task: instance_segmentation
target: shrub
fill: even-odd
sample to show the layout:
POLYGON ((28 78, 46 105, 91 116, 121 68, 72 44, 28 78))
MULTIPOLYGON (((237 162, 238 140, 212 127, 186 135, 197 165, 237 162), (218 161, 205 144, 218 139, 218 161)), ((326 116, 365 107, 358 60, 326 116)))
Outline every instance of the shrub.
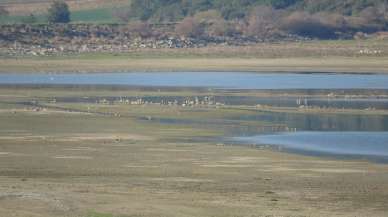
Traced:
POLYGON ((184 14, 182 6, 180 3, 180 0, 131 0, 130 13, 131 17, 145 21, 152 19, 156 21, 175 21, 184 17, 184 14))
POLYGON ((278 9, 283 8, 285 8, 295 4, 301 1, 302 0, 270 0, 269 2, 270 6, 271 6, 278 9))
POLYGON ((139 21, 135 21, 130 23, 129 22, 128 29, 130 33, 131 34, 135 34, 133 35, 139 36, 143 38, 147 38, 152 36, 153 34, 153 32, 150 26, 147 22, 139 21))
POLYGON ((366 21, 364 22, 371 23, 384 23, 385 21, 385 11, 382 11, 375 7, 368 7, 366 8, 360 12, 360 17, 361 17, 366 21))
POLYGON ((62 1, 55 1, 50 7, 48 10, 48 19, 49 23, 66 23, 70 22, 70 13, 69 8, 66 2, 62 1))
POLYGON ((281 23, 281 28, 291 33, 307 37, 326 39, 336 38, 336 28, 324 22, 322 17, 318 15, 313 15, 303 12, 295 12, 290 15, 284 18, 281 23))
POLYGON ((203 29, 202 25, 198 22, 192 17, 186 17, 186 18, 176 25, 175 30, 178 35, 192 37, 198 37, 202 35, 203 33, 203 29))
POLYGON ((207 10, 209 11, 205 11, 199 12, 194 15, 194 19, 198 22, 201 23, 205 23, 209 24, 213 23, 217 21, 223 20, 222 16, 220 12, 216 10, 207 10))
POLYGON ((151 20, 152 20, 156 22, 173 22, 178 20, 182 20, 185 16, 184 17, 184 13, 181 7, 178 3, 174 3, 176 4, 167 5, 163 7, 157 8, 153 14, 152 13, 151 20))
POLYGON ((321 22, 339 31, 346 31, 347 27, 348 29, 348 24, 347 20, 344 16, 340 14, 326 13, 321 13, 317 15, 321 22))
POLYGON ((235 25, 229 21, 227 21, 221 18, 222 19, 216 20, 212 23, 212 24, 208 26, 207 31, 209 36, 233 36, 241 34, 236 28, 236 25, 235 25))
POLYGON ((359 14, 359 16, 355 16, 349 17, 347 18, 348 26, 349 29, 354 32, 358 32, 371 33, 388 29, 388 21, 386 15, 385 9, 381 10, 380 8, 373 7, 369 7, 362 10, 359 14))
POLYGON ((265 37, 269 37, 274 34, 277 30, 277 27, 280 15, 279 16, 279 12, 270 7, 260 6, 262 7, 257 7, 252 10, 247 21, 247 25, 244 34, 248 36, 254 36, 263 38, 265 37))

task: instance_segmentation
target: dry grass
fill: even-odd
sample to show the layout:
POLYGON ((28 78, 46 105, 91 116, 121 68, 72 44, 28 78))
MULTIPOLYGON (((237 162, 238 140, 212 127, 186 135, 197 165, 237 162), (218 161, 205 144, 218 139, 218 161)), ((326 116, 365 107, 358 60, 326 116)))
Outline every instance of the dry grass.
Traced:
POLYGON ((4 58, 0 59, 0 72, 101 72, 132 71, 241 71, 264 72, 319 72, 388 73, 388 43, 382 40, 366 40, 364 41, 318 41, 297 43, 293 42, 275 43, 265 43, 248 46, 237 47, 231 46, 213 46, 202 48, 178 49, 146 49, 136 50, 126 53, 94 53, 75 55, 48 57, 28 57, 4 58), (360 54, 360 51, 379 51, 379 54, 360 54))
POLYGON ((0 59, 0 72, 6 73, 19 72, 29 73, 32 72, 37 73, 44 72, 110 72, 133 71, 239 71, 262 72, 327 72, 374 73, 388 73, 388 58, 384 57, 378 58, 352 58, 330 57, 328 58, 286 58, 264 59, 249 58, 245 59, 239 58, 126 58, 119 58, 115 59, 111 58, 103 59, 54 59, 50 60, 28 59, 0 59))

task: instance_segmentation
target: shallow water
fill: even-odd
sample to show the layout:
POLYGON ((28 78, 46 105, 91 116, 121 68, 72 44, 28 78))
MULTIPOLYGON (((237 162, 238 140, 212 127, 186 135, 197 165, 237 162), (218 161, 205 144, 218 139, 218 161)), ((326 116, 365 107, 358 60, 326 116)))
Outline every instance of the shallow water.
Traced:
MULTIPOLYGON (((67 74, 56 75, 40 74, 21 75, 17 74, 0 74, 0 85, 91 85, 159 88, 175 87, 177 92, 182 88, 204 88, 206 92, 211 92, 213 102, 228 105, 243 105, 254 106, 259 104, 280 107, 294 107, 305 106, 356 109, 388 109, 388 99, 385 94, 370 93, 376 91, 385 93, 388 89, 388 75, 322 74, 266 74, 235 72, 206 72, 199 73, 191 72, 160 72, 158 73, 67 74), (215 94, 214 88, 223 91, 251 91, 279 91, 283 94, 255 96, 228 96, 215 94), (332 92, 336 92, 340 89, 342 94, 335 97, 328 97, 332 92), (300 99, 298 95, 286 95, 293 91, 302 91, 300 99), (346 94, 357 90, 357 94, 346 94), (321 91, 326 93, 316 94, 321 91)), ((144 118, 144 121, 152 121, 164 124, 174 124, 193 125, 203 128, 214 128, 223 129, 226 137, 234 137, 234 141, 251 144, 262 145, 270 145, 304 153, 318 153, 340 155, 375 156, 388 158, 388 115, 330 114, 273 112, 259 111, 253 114, 230 116, 219 119, 200 120, 165 118, 144 118), (266 124, 261 127, 244 125, 242 121, 256 121, 266 124)), ((93 103, 104 99, 112 103, 116 101, 135 100, 139 97, 110 96, 106 97, 91 97, 81 98, 67 97, 57 98, 56 101, 65 103, 76 102, 80 103, 84 102, 93 103)), ((195 97, 173 96, 144 96, 143 101, 165 104, 173 101, 180 105, 186 100, 195 101, 195 97)), ((198 101, 205 101, 205 96, 199 96, 198 101)))
POLYGON ((0 84, 60 84, 83 85, 121 85, 144 86, 169 87, 201 87, 233 89, 334 89, 388 89, 388 76, 375 74, 369 75, 357 74, 327 74, 323 73, 317 74, 308 74, 284 73, 280 74, 268 73, 221 72, 156 72, 152 73, 105 73, 81 74, 0 74, 0 84))
POLYGON ((263 121, 275 124, 285 125, 287 128, 294 129, 298 131, 369 131, 388 131, 388 115, 371 115, 349 114, 337 114, 303 113, 270 112, 259 112, 255 115, 241 115, 233 117, 231 119, 238 120, 263 121))
MULTIPOLYGON (((316 107, 355 109, 366 109, 370 108, 381 109, 388 109, 388 98, 379 98, 375 97, 363 98, 359 97, 347 98, 341 98, 317 97, 316 96, 310 97, 284 96, 231 96, 213 95, 211 99, 215 102, 227 105, 244 105, 251 106, 262 105, 278 107, 298 107, 304 105, 316 107)), ((192 97, 178 96, 146 96, 142 97, 110 96, 105 96, 103 97, 89 97, 85 98, 65 97, 57 97, 55 98, 57 102, 69 103, 73 102, 80 103, 93 103, 102 100, 106 100, 110 102, 125 101, 127 100, 132 101, 140 98, 146 102, 163 104, 164 103, 176 101, 179 104, 183 104, 185 100, 194 101, 197 99, 200 101, 205 101, 205 96, 192 97)))
POLYGON ((278 134, 260 135, 249 137, 236 137, 235 140, 240 142, 259 145, 273 145, 287 149, 305 152, 313 152, 326 154, 343 155, 372 156, 388 158, 388 132, 323 132, 305 131, 303 132, 279 133, 278 134))

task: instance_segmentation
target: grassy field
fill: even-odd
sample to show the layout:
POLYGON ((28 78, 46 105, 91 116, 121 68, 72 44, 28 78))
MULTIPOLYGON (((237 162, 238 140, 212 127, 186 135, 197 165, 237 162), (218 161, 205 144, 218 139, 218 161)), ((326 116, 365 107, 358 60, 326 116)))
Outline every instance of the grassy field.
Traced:
MULTIPOLYGON (((120 21, 112 15, 115 9, 116 8, 111 8, 107 7, 105 8, 99 8, 93 9, 79 10, 72 12, 70 18, 72 23, 94 23, 98 24, 117 23, 120 21)), ((3 17, 0 20, 0 24, 11 24, 24 23, 29 17, 29 15, 15 15, 11 16, 3 17)), ((36 20, 35 24, 43 24, 47 23, 47 14, 44 13, 35 15, 36 20)))
POLYGON ((232 217, 239 216, 288 216, 292 217, 339 216, 370 216, 383 217, 387 212, 386 201, 388 197, 388 166, 356 160, 343 160, 302 156, 245 146, 232 146, 221 143, 197 139, 222 136, 228 128, 260 127, 269 123, 257 121, 221 122, 216 126, 206 125, 164 123, 152 120, 158 118, 179 118, 210 122, 230 117, 254 114, 258 112, 231 108, 222 109, 215 107, 173 107, 157 105, 131 105, 116 103, 76 103, 77 99, 100 96, 141 96, 208 95, 213 93, 191 90, 179 92, 175 90, 147 91, 132 89, 123 90, 64 88, 2 88, 0 90, 0 216, 38 216, 42 217, 71 216, 79 217, 192 216, 232 217), (70 97, 76 101, 66 103, 52 103, 53 98, 70 97), (36 101, 39 105, 20 103, 36 101), (151 117, 147 121, 141 117, 151 117))
POLYGON ((345 57, 311 58, 276 58, 272 59, 258 58, 203 58, 199 57, 193 58, 187 58, 183 57, 175 58, 142 58, 120 57, 118 58, 107 55, 106 58, 100 57, 94 59, 89 57, 81 58, 74 57, 68 58, 43 59, 35 58, 9 59, 0 59, 0 72, 5 73, 58 73, 73 72, 77 73, 100 72, 121 72, 142 71, 146 72, 159 71, 232 71, 267 72, 326 72, 349 73, 388 73, 388 58, 384 57, 379 58, 361 57, 349 58, 345 57))
MULTIPOLYGON (((69 5, 71 12, 71 22, 76 23, 119 23, 119 20, 113 16, 114 11, 118 8, 129 6, 131 0, 118 0, 110 1, 102 0, 98 0, 78 1, 70 0, 66 1, 69 5)), ((10 13, 10 15, 5 17, 1 17, 0 24, 4 24, 23 23, 27 19, 30 14, 32 14, 37 18, 36 23, 47 23, 47 10, 50 5, 52 1, 44 0, 19 1, 15 1, 1 0, 0 5, 3 5, 10 13)))

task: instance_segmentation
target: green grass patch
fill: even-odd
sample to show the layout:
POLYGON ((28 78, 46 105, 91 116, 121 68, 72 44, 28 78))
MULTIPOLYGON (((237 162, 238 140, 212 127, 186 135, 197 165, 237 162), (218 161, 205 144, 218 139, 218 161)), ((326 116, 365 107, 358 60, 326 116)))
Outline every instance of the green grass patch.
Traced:
POLYGON ((71 22, 76 23, 117 23, 119 22, 113 15, 115 8, 100 8, 96 9, 86 10, 75 11, 71 13, 71 22))
MULTIPOLYGON (((85 10, 73 11, 71 13, 71 23, 93 23, 100 24, 119 23, 119 20, 113 16, 113 11, 114 13, 115 8, 111 7, 107 7, 105 8, 101 8, 85 10)), ((23 16, 17 15, 19 16, 13 15, 15 16, 6 16, 0 17, 0 24, 13 24, 28 23, 29 15, 23 16)), ((47 23, 47 14, 34 14, 36 19, 34 23, 39 24, 47 23)))
MULTIPOLYGON (((15 16, 4 16, 0 17, 0 24, 12 24, 29 23, 25 21, 29 19, 29 16, 19 16, 13 15, 15 16)), ((36 19, 34 23, 35 24, 42 24, 47 23, 47 15, 45 14, 42 14, 38 15, 34 15, 35 19, 36 19)))

